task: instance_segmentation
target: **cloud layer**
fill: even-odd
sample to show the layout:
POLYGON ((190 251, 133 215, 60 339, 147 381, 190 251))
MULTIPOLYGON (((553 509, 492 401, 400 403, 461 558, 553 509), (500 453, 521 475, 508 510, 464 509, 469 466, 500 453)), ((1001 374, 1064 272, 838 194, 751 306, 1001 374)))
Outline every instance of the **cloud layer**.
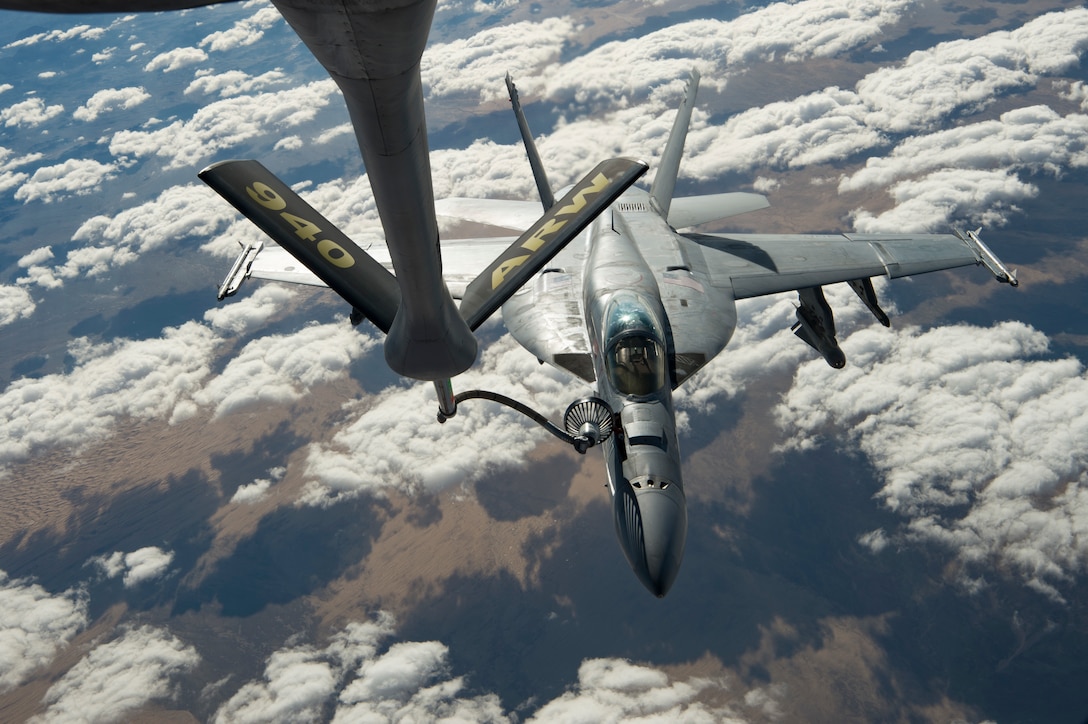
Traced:
POLYGON ((128 553, 118 551, 108 555, 92 558, 89 562, 97 566, 108 579, 122 576, 123 583, 126 588, 133 588, 145 582, 159 578, 166 574, 174 558, 174 553, 151 546, 128 553))
MULTIPOLYGON (((837 374, 818 362, 804 364, 777 414, 793 446, 803 449, 819 443, 825 434, 848 440, 863 450, 884 479, 876 500, 905 519, 902 528, 887 534, 894 539, 936 543, 952 550, 965 566, 964 579, 969 585, 982 585, 986 572, 994 563, 1047 595, 1061 601, 1060 587, 1082 573, 1088 550, 1088 509, 1085 489, 1088 461, 1087 381, 1082 364, 1074 358, 1046 359, 1046 336, 1021 323, 1007 322, 988 328, 953 326, 924 331, 909 329, 890 334, 878 329, 859 330, 841 345, 853 365, 837 374)), ((884 534, 866 539, 880 549, 888 538, 884 534)))
POLYGON ((348 363, 366 353, 373 345, 371 338, 357 332, 345 320, 331 324, 306 326, 294 334, 260 337, 243 347, 219 375, 212 375, 212 364, 225 340, 281 311, 291 298, 291 293, 269 286, 238 302, 209 314, 209 324, 190 322, 164 331, 161 337, 141 340, 120 339, 98 345, 79 337, 68 346, 75 363, 71 373, 15 380, 0 395, 0 469, 22 461, 40 452, 62 445, 77 450, 110 434, 116 421, 121 418, 186 420, 203 407, 220 415, 260 402, 288 403, 302 395, 308 388, 345 374, 348 363))
POLYGON ((0 693, 7 692, 22 683, 38 669, 48 664, 59 650, 87 625, 87 599, 84 593, 70 590, 58 595, 51 595, 39 585, 27 580, 11 580, 5 572, 0 571, 0 608, 4 613, 0 625, 0 693))
POLYGON ((99 644, 49 688, 43 700, 47 707, 45 713, 32 721, 55 723, 97 721, 115 721, 153 701, 174 698, 173 683, 176 677, 193 669, 201 660, 195 649, 164 630, 148 626, 125 630, 119 637, 107 643, 99 644))

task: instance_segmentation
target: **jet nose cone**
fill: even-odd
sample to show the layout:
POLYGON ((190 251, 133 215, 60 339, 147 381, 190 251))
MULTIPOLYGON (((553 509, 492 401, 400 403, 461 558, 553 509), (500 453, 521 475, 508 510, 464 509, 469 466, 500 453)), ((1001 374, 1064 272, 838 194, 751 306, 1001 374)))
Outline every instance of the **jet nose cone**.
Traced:
POLYGON ((672 586, 678 574, 683 555, 686 536, 686 509, 682 497, 672 495, 666 490, 652 489, 640 491, 637 498, 643 521, 645 561, 644 576, 640 576, 645 586, 657 597, 664 597, 672 586))

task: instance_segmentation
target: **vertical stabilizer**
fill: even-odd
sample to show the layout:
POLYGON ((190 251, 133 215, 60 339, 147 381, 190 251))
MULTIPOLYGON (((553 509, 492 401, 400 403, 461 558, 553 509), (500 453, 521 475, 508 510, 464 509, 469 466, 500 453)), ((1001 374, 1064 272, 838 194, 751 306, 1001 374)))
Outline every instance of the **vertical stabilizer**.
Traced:
POLYGON ((531 166, 538 191, 544 210, 548 211, 556 202, 532 136, 520 104, 516 88, 508 72, 505 79, 510 99, 517 121, 525 149, 531 166))
POLYGON ((664 218, 668 218, 676 180, 700 78, 699 73, 693 68, 690 75, 684 98, 680 106, 664 151, 658 166, 657 172, 650 191, 651 200, 664 218))

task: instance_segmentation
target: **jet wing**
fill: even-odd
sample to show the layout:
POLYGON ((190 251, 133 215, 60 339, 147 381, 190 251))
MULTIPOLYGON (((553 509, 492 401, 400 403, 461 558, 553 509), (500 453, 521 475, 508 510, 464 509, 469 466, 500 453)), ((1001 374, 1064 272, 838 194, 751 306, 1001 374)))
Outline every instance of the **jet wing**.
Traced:
MULTIPOLYGON (((441 253, 443 264, 443 277, 454 299, 461 299, 467 285, 500 253, 514 241, 514 237, 488 237, 490 238, 442 240, 441 253)), ((268 243, 256 256, 249 268, 249 277, 289 283, 318 286, 328 286, 283 248, 268 243)), ((368 254, 392 272, 392 265, 387 247, 376 245, 367 249, 368 254)))
POLYGON ((702 251, 712 284, 732 287, 735 298, 740 299, 877 276, 893 278, 982 263, 980 255, 960 238, 950 234, 862 234, 856 233, 831 235, 719 234, 682 234, 702 251))

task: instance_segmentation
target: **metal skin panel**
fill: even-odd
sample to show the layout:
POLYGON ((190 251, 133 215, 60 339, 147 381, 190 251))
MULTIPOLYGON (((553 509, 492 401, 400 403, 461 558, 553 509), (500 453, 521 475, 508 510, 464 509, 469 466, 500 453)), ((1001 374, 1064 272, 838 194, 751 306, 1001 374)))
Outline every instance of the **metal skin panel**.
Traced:
MULTIPOLYGON (((583 241, 571 245, 547 266, 554 271, 538 275, 508 301, 502 311, 505 324, 517 341, 539 359, 592 382, 596 375, 579 358, 591 354, 581 292, 587 249, 596 245, 600 233, 611 233, 614 226, 637 241, 637 253, 654 281, 664 309, 668 336, 671 383, 674 389, 720 352, 731 338, 737 323, 736 309, 731 290, 712 283, 702 248, 673 232, 657 213, 650 209, 647 192, 631 187, 593 227, 583 241), (619 208, 647 210, 620 212, 619 208)), ((614 277, 623 282, 623 261, 615 263, 614 277)))
POLYGON ((582 305, 581 289, 582 270, 589 231, 554 257, 544 271, 515 293, 502 307, 503 320, 510 334, 527 350, 538 358, 591 383, 595 380, 582 305))
POLYGON ((636 210, 614 213, 615 227, 637 242, 638 250, 654 277, 665 312, 669 335, 670 370, 674 389, 725 348, 736 327, 737 317, 733 294, 729 287, 715 284, 710 276, 703 250, 672 230, 659 214, 652 210, 640 211, 648 205, 639 202, 645 192, 634 189, 623 197, 626 207, 636 210))

